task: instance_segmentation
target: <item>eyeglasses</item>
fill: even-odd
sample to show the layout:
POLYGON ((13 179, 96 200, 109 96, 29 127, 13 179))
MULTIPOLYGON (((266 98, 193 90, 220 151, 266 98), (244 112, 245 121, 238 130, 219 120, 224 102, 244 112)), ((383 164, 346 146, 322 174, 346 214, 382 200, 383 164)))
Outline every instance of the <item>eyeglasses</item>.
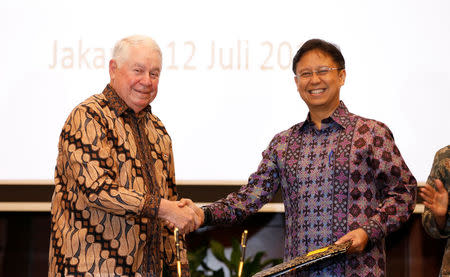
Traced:
POLYGON ((326 76, 330 71, 335 70, 340 70, 344 68, 337 68, 325 67, 321 67, 315 70, 305 70, 296 75, 297 78, 302 79, 308 79, 312 78, 314 73, 315 73, 319 76, 326 76))

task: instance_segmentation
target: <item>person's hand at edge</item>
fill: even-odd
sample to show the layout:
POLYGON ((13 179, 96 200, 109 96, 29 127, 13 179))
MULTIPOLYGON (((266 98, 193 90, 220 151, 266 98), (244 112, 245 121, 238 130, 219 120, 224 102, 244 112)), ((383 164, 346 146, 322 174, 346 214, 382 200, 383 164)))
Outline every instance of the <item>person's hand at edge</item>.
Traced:
POLYGON ((434 180, 437 190, 428 184, 420 189, 420 196, 424 199, 423 204, 432 211, 435 217, 436 223, 441 230, 445 227, 449 198, 447 189, 444 186, 441 180, 437 179, 434 180))

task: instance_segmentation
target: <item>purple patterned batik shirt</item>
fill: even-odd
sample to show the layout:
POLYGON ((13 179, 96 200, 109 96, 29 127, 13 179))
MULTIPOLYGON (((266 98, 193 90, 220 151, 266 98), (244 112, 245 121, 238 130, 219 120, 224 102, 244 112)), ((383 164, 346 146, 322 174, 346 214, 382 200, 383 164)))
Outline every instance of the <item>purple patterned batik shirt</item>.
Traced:
POLYGON ((211 224, 228 224, 240 222, 247 216, 258 211, 262 206, 270 201, 278 190, 281 189, 285 208, 285 261, 333 243, 339 238, 348 232, 362 227, 369 235, 369 242, 363 254, 345 256, 311 268, 306 272, 298 273, 299 276, 385 276, 385 236, 396 230, 408 219, 414 209, 417 183, 404 161, 388 127, 380 122, 360 117, 349 112, 342 101, 339 106, 330 117, 322 121, 322 127, 319 131, 309 119, 276 135, 262 154, 263 158, 256 172, 251 175, 247 185, 242 186, 240 190, 206 207, 211 213, 211 224))

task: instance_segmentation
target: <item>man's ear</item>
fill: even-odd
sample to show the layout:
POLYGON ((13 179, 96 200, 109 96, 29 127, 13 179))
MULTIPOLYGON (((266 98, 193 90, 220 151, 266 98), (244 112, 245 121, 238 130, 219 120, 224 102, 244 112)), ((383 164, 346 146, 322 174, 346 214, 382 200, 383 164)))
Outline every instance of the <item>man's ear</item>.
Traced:
POLYGON ((294 81, 297 88, 298 91, 298 80, 297 76, 294 76, 294 81))
POLYGON ((111 80, 113 80, 117 71, 118 68, 117 61, 113 59, 111 59, 109 63, 109 72, 111 80))
POLYGON ((339 74, 340 84, 342 87, 345 83, 346 75, 346 73, 345 69, 341 69, 343 70, 340 70, 339 74))

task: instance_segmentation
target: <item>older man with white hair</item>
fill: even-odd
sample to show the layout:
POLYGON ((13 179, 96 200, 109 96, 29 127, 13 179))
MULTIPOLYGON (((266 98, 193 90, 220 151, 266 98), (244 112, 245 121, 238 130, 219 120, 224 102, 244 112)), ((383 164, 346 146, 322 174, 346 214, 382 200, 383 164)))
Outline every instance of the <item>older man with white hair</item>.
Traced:
MULTIPOLYGON (((55 173, 55 189, 52 199, 52 214, 49 260, 49 276, 161 276, 164 266, 174 276, 176 272, 176 256, 173 236, 164 223, 168 222, 179 228, 182 234, 198 228, 202 221, 191 208, 178 206, 175 183, 174 164, 171 139, 161 121, 152 112, 149 104, 156 98, 162 66, 162 53, 155 41, 146 36, 132 36, 121 40, 116 44, 109 66, 110 82, 102 92, 92 96, 74 108, 67 119, 61 133, 58 147, 59 151, 55 173)), ((181 238, 181 256, 183 276, 187 276, 189 271, 183 239, 181 238)))

